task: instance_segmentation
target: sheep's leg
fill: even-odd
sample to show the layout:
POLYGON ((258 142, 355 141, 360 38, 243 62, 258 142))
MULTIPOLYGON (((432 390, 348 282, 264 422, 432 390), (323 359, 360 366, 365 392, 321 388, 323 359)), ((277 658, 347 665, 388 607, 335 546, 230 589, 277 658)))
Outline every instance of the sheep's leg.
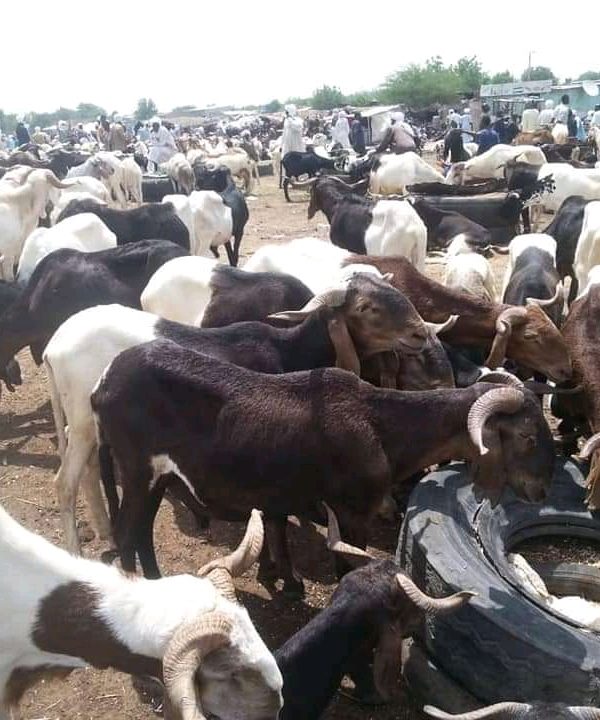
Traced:
MULTIPOLYGON (((125 492, 114 529, 115 541, 120 558, 123 571, 130 574, 135 574, 136 568, 136 553, 137 543, 143 518, 144 505, 143 498, 137 496, 132 503, 125 492)), ((143 484, 144 488, 148 486, 152 478, 149 470, 143 484)))
POLYGON ((140 520, 140 524, 137 541, 137 549, 138 555, 144 576, 149 579, 158 579, 161 575, 158 566, 153 541, 153 528, 156 515, 165 492, 165 482, 159 482, 150 495, 146 504, 143 515, 140 520))
POLYGON ((70 431, 65 455, 55 479, 66 546, 69 552, 76 555, 80 555, 80 547, 76 525, 76 501, 80 478, 84 471, 89 458, 94 448, 94 439, 85 434, 70 431))
POLYGON ((214 246, 212 246, 211 244, 210 249, 213 255, 216 259, 219 259, 219 255, 218 248, 214 246))
POLYGON ((101 540, 106 540, 110 538, 111 532, 111 524, 107 512, 101 488, 100 470, 98 452, 93 451, 90 456, 83 477, 83 487, 89 509, 91 514, 93 526, 101 540))
POLYGON ((283 579, 283 592, 288 595, 296 597, 303 597, 304 593, 304 586, 302 580, 294 571, 289 552, 289 548, 286 531, 287 527, 287 517, 275 520, 267 521, 265 529, 266 535, 274 562, 277 569, 278 576, 283 579))
POLYGON ((231 241, 231 239, 224 244, 230 265, 234 267, 237 265, 237 259, 236 261, 235 251, 231 241))

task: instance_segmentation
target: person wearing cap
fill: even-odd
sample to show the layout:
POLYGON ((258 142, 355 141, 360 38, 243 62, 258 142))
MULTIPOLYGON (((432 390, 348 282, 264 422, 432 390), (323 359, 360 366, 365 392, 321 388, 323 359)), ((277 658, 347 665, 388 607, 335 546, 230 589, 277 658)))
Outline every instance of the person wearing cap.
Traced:
POLYGON ((400 112, 396 112, 391 114, 391 124, 386 131, 382 140, 376 150, 378 154, 388 149, 397 154, 416 150, 416 145, 412 129, 404 120, 404 113, 400 112))
POLYGON ((250 130, 246 129, 242 131, 241 136, 240 147, 246 152, 250 159, 255 162, 259 162, 259 157, 256 148, 252 142, 250 130))
POLYGON ((297 114, 296 106, 292 104, 285 105, 285 118, 283 126, 281 153, 282 159, 288 153, 293 151, 300 152, 305 152, 305 146, 303 136, 304 124, 301 118, 297 114))
POLYGON ((471 116, 469 108, 465 108, 464 113, 460 119, 460 128, 464 131, 462 139, 464 143, 469 141, 469 135, 466 134, 473 131, 473 125, 471 116))
POLYGON ((41 131, 41 127, 36 126, 32 135, 31 138, 33 142, 39 145, 45 144, 49 144, 49 138, 47 134, 41 131))
POLYGON ((174 138, 167 128, 162 125, 159 117, 155 117, 150 121, 151 129, 150 138, 149 142, 150 146, 148 158, 150 164, 149 167, 155 170, 159 165, 168 161, 177 151, 177 147, 174 138))
POLYGON ((20 146, 30 143, 30 136, 26 126, 23 121, 19 121, 16 126, 15 132, 18 144, 20 146))
POLYGON ((593 114, 591 118, 591 126, 600 128, 600 104, 596 104, 594 110, 593 114))
POLYGON ((350 129, 346 113, 342 110, 338 114, 338 118, 332 130, 332 139, 335 144, 339 144, 345 149, 350 149, 351 145, 349 137, 350 129))
POLYGON ((555 118, 554 101, 549 99, 545 101, 545 105, 543 109, 540 114, 539 121, 540 127, 550 127, 553 125, 555 118))

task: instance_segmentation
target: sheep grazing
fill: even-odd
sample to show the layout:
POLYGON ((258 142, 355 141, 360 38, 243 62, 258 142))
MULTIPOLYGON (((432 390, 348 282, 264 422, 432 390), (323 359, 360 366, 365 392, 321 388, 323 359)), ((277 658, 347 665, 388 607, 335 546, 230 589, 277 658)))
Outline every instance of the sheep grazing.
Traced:
MULTIPOLYGON (((284 578, 286 591, 303 592, 302 582, 293 576, 285 539, 286 520, 289 515, 310 516, 319 500, 328 502, 340 518, 345 539, 363 548, 368 538, 369 527, 393 481, 400 482, 422 468, 449 458, 472 460, 476 491, 496 502, 507 481, 518 495, 534 502, 543 499, 553 471, 554 456, 551 436, 536 397, 527 390, 481 383, 463 390, 438 390, 421 393, 378 389, 341 370, 329 368, 282 375, 258 374, 203 355, 162 339, 121 352, 106 370, 91 399, 104 457, 112 457, 124 493, 114 532, 124 569, 133 571, 137 552, 146 576, 159 575, 152 539, 153 519, 166 485, 176 477, 217 516, 235 517, 247 513, 249 501, 264 508, 276 569, 262 556, 261 579, 284 578), (494 416, 494 425, 485 425, 494 416)), ((108 497, 114 492, 114 474, 105 462, 102 472, 108 497)))
POLYGON ((468 712, 455 714, 451 714, 429 705, 424 707, 423 711, 429 716, 438 720, 600 720, 600 708, 584 706, 572 706, 544 703, 502 702, 468 712))
POLYGON ((325 214, 330 224, 330 239, 333 244, 353 252, 370 255, 397 255, 407 257, 419 270, 424 271, 427 242, 427 232, 425 226, 410 203, 401 201, 371 200, 356 194, 351 187, 334 177, 322 177, 308 181, 311 185, 308 218, 310 219, 320 210, 325 214))
POLYGON ((50 253, 62 248, 68 248, 84 252, 92 252, 116 247, 116 237, 99 218, 90 213, 84 213, 67 219, 49 229, 45 228, 37 228, 26 240, 19 261, 17 272, 17 281, 21 284, 27 284, 37 264, 50 253))
POLYGON ((189 252, 190 246, 190 235, 185 225, 178 217, 173 206, 168 204, 151 203, 127 210, 114 209, 90 200, 72 200, 58 217, 58 222, 80 213, 91 213, 97 215, 116 236, 118 245, 153 239, 167 240, 180 246, 189 252))
POLYGON ((365 552, 341 542, 335 514, 327 507, 329 518, 328 547, 335 552, 367 565, 344 576, 332 597, 330 604, 275 652, 275 657, 284 679, 282 720, 307 720, 320 717, 339 686, 343 676, 348 673, 356 685, 355 696, 357 700, 371 703, 390 700, 394 693, 400 666, 402 640, 418 629, 426 615, 441 615, 457 611, 471 599, 472 593, 463 591, 449 597, 438 599, 425 595, 392 560, 374 561, 365 552))
POLYGON ((276 720, 282 705, 282 677, 275 661, 258 634, 245 610, 236 601, 232 578, 243 573, 254 563, 262 543, 262 525, 258 511, 253 511, 245 537, 235 552, 200 569, 201 578, 183 574, 155 581, 124 577, 116 568, 72 556, 19 525, 0 506, 0 570, 3 611, 11 621, 0 626, 0 718, 8 718, 26 690, 39 679, 49 675, 68 675, 72 670, 85 667, 110 668, 136 676, 149 676, 164 683, 170 701, 164 717, 185 720, 204 720, 206 715, 224 718, 242 717, 255 720, 276 720))
POLYGON ((0 368, 5 366, 21 348, 29 345, 35 362, 41 365, 43 349, 63 321, 80 310, 99 304, 118 303, 139 308, 141 292, 154 272, 166 261, 184 254, 184 249, 165 241, 144 241, 97 252, 85 253, 69 249, 61 249, 51 253, 40 261, 23 291, 6 310, 0 318, 0 368))
POLYGON ((405 354, 419 351, 426 339, 425 329, 412 305, 386 283, 366 275, 356 275, 346 282, 310 300, 302 310, 278 314, 277 318, 301 324, 292 328, 274 328, 262 323, 245 323, 217 329, 197 329, 169 322, 152 315, 117 305, 92 307, 75 315, 63 323, 51 339, 44 354, 44 363, 48 377, 61 461, 56 481, 67 546, 72 553, 80 552, 75 523, 75 500, 80 479, 87 472, 86 489, 94 523, 101 537, 109 537, 109 526, 99 488, 95 432, 89 397, 105 368, 121 350, 158 338, 166 338, 197 351, 261 372, 278 373, 336 365, 360 373, 361 361, 375 353, 402 348, 405 354), (68 440, 64 427, 69 426, 68 440))

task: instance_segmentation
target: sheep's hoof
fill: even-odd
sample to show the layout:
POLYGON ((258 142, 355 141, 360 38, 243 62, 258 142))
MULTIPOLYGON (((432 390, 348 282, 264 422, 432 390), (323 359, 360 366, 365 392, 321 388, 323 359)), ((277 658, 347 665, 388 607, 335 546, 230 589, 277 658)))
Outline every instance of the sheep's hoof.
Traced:
POLYGON ((292 600, 303 600, 305 593, 304 582, 295 578, 289 578, 284 581, 282 591, 284 596, 292 600))
POLYGON ((108 565, 112 565, 119 556, 119 551, 115 548, 109 550, 102 553, 100 557, 101 557, 101 562, 108 565))
POLYGON ((83 521, 78 524, 78 536, 81 543, 85 544, 90 542, 95 539, 95 534, 93 530, 87 522, 83 521))

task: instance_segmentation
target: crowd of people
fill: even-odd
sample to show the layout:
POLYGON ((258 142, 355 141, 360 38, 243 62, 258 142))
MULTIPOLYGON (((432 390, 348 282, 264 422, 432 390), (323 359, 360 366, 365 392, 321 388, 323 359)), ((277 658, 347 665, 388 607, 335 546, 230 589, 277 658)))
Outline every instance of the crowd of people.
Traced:
POLYGON ((555 107, 553 100, 546 100, 543 111, 538 110, 536 101, 532 101, 528 103, 521 116, 504 114, 501 110, 492 115, 489 105, 482 103, 482 114, 477 132, 473 129, 469 108, 461 115, 452 110, 448 113, 447 130, 444 140, 444 158, 453 163, 467 160, 469 156, 465 148, 465 143, 472 141, 477 144, 476 155, 481 155, 497 143, 510 144, 521 133, 535 133, 544 129, 551 130, 556 124, 563 124, 567 131, 567 137, 576 139, 583 142, 587 139, 589 128, 593 126, 600 127, 600 105, 596 105, 594 110, 582 117, 571 109, 569 96, 564 94, 559 105, 555 107))

